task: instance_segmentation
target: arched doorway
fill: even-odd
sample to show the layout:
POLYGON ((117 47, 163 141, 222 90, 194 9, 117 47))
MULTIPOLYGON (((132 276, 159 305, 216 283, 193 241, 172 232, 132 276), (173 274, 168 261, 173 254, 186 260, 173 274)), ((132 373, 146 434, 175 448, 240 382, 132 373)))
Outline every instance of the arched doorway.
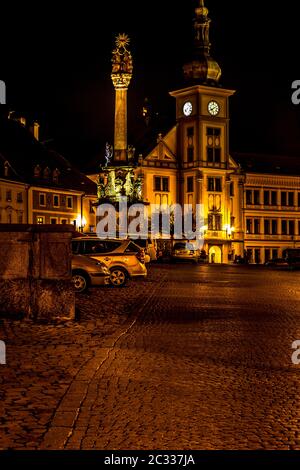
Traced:
POLYGON ((222 262, 222 251, 220 247, 218 246, 211 246, 209 250, 209 263, 212 264, 221 264, 222 262))

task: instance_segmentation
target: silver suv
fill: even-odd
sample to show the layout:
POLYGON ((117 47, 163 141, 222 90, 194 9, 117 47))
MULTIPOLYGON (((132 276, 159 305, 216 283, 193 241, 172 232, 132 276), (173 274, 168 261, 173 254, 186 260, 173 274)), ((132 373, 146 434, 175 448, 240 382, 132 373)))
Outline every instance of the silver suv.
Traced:
POLYGON ((104 263, 110 271, 110 281, 113 286, 124 286, 129 278, 145 277, 147 274, 147 270, 145 264, 145 254, 143 249, 142 249, 133 242, 129 240, 112 239, 102 240, 96 237, 85 236, 85 237, 74 238, 72 242, 72 248, 73 254, 81 254, 86 255, 104 263))

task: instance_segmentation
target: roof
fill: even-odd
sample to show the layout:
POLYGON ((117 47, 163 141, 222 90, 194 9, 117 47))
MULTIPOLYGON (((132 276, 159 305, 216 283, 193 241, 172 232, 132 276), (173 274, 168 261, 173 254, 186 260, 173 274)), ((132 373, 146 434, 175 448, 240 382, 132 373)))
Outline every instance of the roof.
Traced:
POLYGON ((65 158, 57 152, 46 148, 47 147, 35 139, 29 130, 16 121, 9 119, 2 118, 0 121, 0 177, 23 182, 28 184, 45 187, 58 188, 80 191, 93 195, 97 192, 96 184, 94 183, 76 168, 65 158), (39 177, 34 171, 38 165, 41 169, 39 177), (5 176, 4 165, 7 161, 8 169, 7 177, 5 176), (53 172, 57 169, 59 170, 57 178, 53 178, 53 172), (48 174, 43 172, 48 168, 48 174))
POLYGON ((246 173, 255 173, 285 175, 296 176, 300 176, 300 157, 292 156, 285 156, 265 154, 239 153, 231 153, 232 158, 239 164, 246 173))

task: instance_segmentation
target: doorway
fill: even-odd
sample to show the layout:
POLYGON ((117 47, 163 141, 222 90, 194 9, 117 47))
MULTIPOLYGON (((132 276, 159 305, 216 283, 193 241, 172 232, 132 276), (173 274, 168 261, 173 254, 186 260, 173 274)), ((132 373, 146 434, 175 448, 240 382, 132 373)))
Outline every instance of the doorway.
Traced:
POLYGON ((222 262, 222 251, 220 247, 218 246, 212 246, 209 250, 209 263, 212 264, 221 264, 222 262))

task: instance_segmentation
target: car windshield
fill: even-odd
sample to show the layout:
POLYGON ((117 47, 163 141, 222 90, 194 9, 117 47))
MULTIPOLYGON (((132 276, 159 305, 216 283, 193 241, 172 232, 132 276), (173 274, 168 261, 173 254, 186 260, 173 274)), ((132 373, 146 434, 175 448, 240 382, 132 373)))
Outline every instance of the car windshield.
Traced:
POLYGON ((141 251, 141 248, 139 246, 132 242, 131 241, 125 250, 126 253, 132 252, 133 253, 137 253, 141 251))

